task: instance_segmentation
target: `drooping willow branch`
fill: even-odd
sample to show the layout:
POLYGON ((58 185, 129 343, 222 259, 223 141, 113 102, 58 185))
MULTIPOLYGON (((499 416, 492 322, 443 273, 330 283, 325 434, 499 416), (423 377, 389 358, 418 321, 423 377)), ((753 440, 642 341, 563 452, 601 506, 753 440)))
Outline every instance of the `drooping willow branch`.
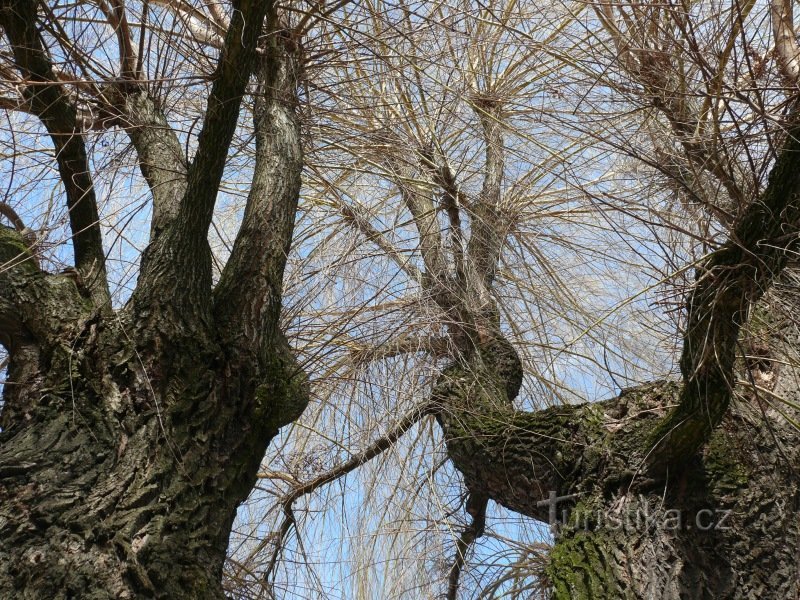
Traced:
POLYGON ((296 523, 293 511, 293 505, 296 500, 315 491, 319 488, 348 474, 381 454, 393 446, 412 427, 426 416, 434 413, 434 405, 430 403, 424 403, 406 414, 394 428, 343 463, 336 467, 303 484, 297 486, 286 494, 281 501, 284 518, 274 539, 275 545, 272 556, 262 576, 263 582, 268 582, 277 564, 287 536, 296 523))

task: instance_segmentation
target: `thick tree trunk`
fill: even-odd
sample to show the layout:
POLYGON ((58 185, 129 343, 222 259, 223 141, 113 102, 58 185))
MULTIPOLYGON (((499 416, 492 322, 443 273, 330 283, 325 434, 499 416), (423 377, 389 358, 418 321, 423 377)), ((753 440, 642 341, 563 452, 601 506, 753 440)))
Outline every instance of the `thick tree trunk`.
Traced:
MULTIPOLYGON (((0 341, 10 352, 9 374, 0 425, 0 598, 223 598, 221 576, 229 532, 238 506, 249 494, 267 446, 280 427, 299 417, 307 402, 306 380, 278 326, 282 278, 298 199, 302 161, 298 120, 295 113, 296 57, 284 50, 282 33, 268 36, 258 57, 255 48, 267 3, 242 2, 227 35, 231 39, 209 101, 216 112, 199 145, 220 155, 208 157, 198 150, 186 183, 153 193, 160 221, 144 257, 136 291, 126 307, 116 312, 100 301, 79 270, 72 276, 41 272, 21 233, 0 225, 0 341), (241 230, 217 288, 212 293, 209 249, 206 234, 224 158, 238 113, 238 104, 248 80, 245 57, 257 66, 255 174, 241 230)), ((157 184, 162 173, 149 165, 144 173, 157 184)), ((271 9, 266 27, 277 32, 277 15, 271 9)), ((150 140, 134 136, 136 145, 153 145, 150 140)), ((137 115, 147 122, 158 118, 140 111, 137 115)))
MULTIPOLYGON (((267 446, 280 427, 299 417, 308 402, 306 380, 278 326, 282 279, 299 195, 302 154, 296 106, 297 45, 287 44, 273 2, 236 1, 193 162, 172 169, 177 139, 143 86, 131 81, 113 91, 123 96, 119 108, 140 156, 143 174, 152 187, 154 208, 152 239, 143 257, 136 289, 126 308, 114 312, 80 263, 74 276, 41 272, 21 233, 0 225, 0 343, 10 352, 9 382, 4 388, 0 438, 0 598, 223 598, 221 576, 229 532, 238 506, 250 492, 267 446), (253 127, 256 135, 254 175, 240 232, 217 287, 212 290, 211 257, 207 236, 228 148, 238 120, 240 104, 252 71, 258 76, 253 127)), ((0 22, 16 51, 20 70, 39 77, 52 97, 59 89, 36 29, 36 2, 0 3, 0 22)), ((63 107, 57 136, 68 137, 80 159, 83 140, 68 118, 73 114, 63 107)), ((72 166, 88 179, 87 164, 72 166)), ((69 104, 63 94, 52 101, 69 104)), ((84 194, 75 201, 94 202, 84 194)))
POLYGON ((434 393, 449 452, 473 498, 491 499, 515 511, 551 524, 556 537, 547 574, 554 598, 671 598, 798 598, 800 578, 800 476, 796 470, 800 453, 797 412, 787 405, 773 402, 779 396, 797 405, 800 395, 795 371, 786 365, 796 364, 797 331, 782 326, 781 342, 795 357, 771 355, 740 369, 757 387, 740 385, 737 402, 699 454, 678 468, 664 472, 647 468, 660 457, 649 456, 656 446, 651 435, 682 397, 680 384, 665 382, 650 384, 623 392, 619 397, 601 403, 558 407, 534 413, 514 411, 509 401, 518 392, 521 373, 513 348, 499 336, 480 344, 468 357, 445 370, 434 393))
MULTIPOLYGON (((0 598, 222 598, 221 573, 230 528, 237 506, 250 492, 263 453, 280 426, 298 417, 306 403, 305 382, 282 337, 277 333, 268 356, 247 362, 223 352, 212 331, 182 330, 121 316, 106 318, 89 311, 66 323, 50 344, 34 353, 13 350, 8 379, 21 383, 6 387, 0 444, 0 598)), ((59 303, 38 307, 44 314, 63 315, 65 295, 81 306, 75 283, 67 277, 48 277, 31 269, 26 277, 50 288, 63 288, 59 303)))
MULTIPOLYGON (((800 540, 797 461, 798 435, 778 414, 767 415, 767 419, 754 407, 728 417, 702 453, 678 472, 670 473, 665 480, 649 480, 635 469, 636 462, 629 463, 627 471, 622 460, 612 469, 606 456, 584 471, 581 485, 567 484, 557 494, 576 494, 574 500, 559 503, 556 514, 564 521, 558 528, 549 573, 556 598, 753 598, 796 598, 798 594, 798 544, 800 540)), ((620 419, 652 419, 627 410, 636 399, 628 398, 626 406, 609 407, 604 413, 604 423, 611 414, 620 419)), ((616 452, 607 447, 600 452, 616 452)))

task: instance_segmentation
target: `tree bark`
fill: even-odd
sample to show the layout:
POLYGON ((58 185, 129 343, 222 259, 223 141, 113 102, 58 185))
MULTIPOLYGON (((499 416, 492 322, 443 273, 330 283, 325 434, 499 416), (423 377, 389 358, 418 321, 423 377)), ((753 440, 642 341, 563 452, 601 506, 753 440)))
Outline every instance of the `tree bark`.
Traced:
POLYGON ((703 449, 680 467, 664 472, 648 469, 654 449, 652 434, 681 400, 681 385, 676 382, 658 382, 623 391, 618 397, 599 403, 557 407, 533 413, 515 411, 510 403, 519 389, 521 370, 513 348, 500 336, 485 341, 464 359, 446 368, 433 392, 450 457, 461 472, 471 497, 491 499, 514 511, 550 524, 556 537, 547 574, 553 599, 591 598, 795 598, 800 591, 797 551, 800 540, 800 479, 796 467, 800 453, 797 411, 781 404, 772 409, 769 401, 779 396, 797 405, 800 397, 795 371, 784 365, 797 364, 800 330, 786 322, 769 324, 782 333, 770 340, 770 353, 765 355, 763 341, 757 344, 758 361, 738 365, 743 382, 736 390, 737 401, 703 449))
POLYGON ((298 417, 307 402, 305 380, 281 334, 275 330, 260 357, 244 362, 238 353, 227 354, 221 330, 193 327, 190 335, 180 327, 128 309, 109 317, 95 310, 73 277, 45 274, 24 258, 24 239, 13 230, 2 227, 2 263, 14 265, 0 275, 3 299, 0 310, 5 345, 11 349, 9 380, 16 383, 5 387, 0 438, 0 596, 31 598, 222 598, 221 571, 235 509, 251 490, 265 448, 280 426, 298 417))
MULTIPOLYGON (((0 225, 0 341, 11 355, 0 420, 0 598, 224 598, 221 579, 229 534, 237 507, 252 490, 265 449, 280 427, 298 418, 308 402, 307 381, 278 325, 281 302, 281 283, 299 192, 302 157, 295 96, 298 59, 280 31, 273 3, 240 1, 236 8, 210 101, 213 118, 203 127, 198 154, 187 170, 181 165, 170 174, 150 160, 174 146, 174 138, 134 128, 131 134, 141 155, 144 175, 157 186, 172 177, 175 181, 152 196, 160 207, 134 298, 118 312, 97 301, 93 286, 78 273, 54 275, 41 271, 21 232, 0 225), (226 154, 251 70, 259 76, 254 127, 257 139, 253 186, 234 253, 216 290, 211 289, 207 230, 226 154), (269 34, 258 40, 265 14, 269 34)), ((165 121, 141 89, 119 87, 115 93, 133 93, 137 108, 122 111, 138 127, 165 121)))

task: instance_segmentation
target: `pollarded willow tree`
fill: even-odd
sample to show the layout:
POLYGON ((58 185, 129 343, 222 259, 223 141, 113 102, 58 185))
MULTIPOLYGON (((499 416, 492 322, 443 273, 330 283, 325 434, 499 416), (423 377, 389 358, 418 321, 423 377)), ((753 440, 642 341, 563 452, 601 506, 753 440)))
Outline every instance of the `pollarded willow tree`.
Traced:
MULTIPOLYGON (((306 381, 277 325, 281 301, 281 281, 297 203, 302 157, 296 112, 297 46, 280 23, 274 2, 240 2, 209 13, 216 23, 218 48, 214 71, 205 74, 207 85, 191 159, 186 158, 188 132, 171 125, 152 73, 180 78, 180 70, 164 73, 158 60, 176 64, 155 34, 133 25, 122 2, 46 4, 33 0, 0 4, 5 84, 7 108, 30 113, 42 123, 37 142, 46 145, 62 184, 74 254, 74 269, 51 274, 37 258, 40 240, 27 234, 19 217, 1 231, 0 338, 10 357, 2 411, 0 593, 3 597, 222 598, 221 575, 229 532, 238 504, 248 495, 265 448, 280 426, 297 418, 307 403, 306 381), (87 147, 90 131, 115 128, 126 132, 150 194, 150 229, 135 287, 123 308, 112 306, 97 189, 92 180, 96 160, 87 147), (242 99, 252 79, 254 162, 242 222, 226 264, 212 287, 212 256, 208 234, 223 173, 239 119, 242 99)), ((190 5, 150 6, 144 2, 138 17, 154 24, 192 20, 190 5)), ((13 215, 13 182, 4 212, 13 215)), ((181 39, 169 41, 172 53, 180 51, 181 39)), ((188 67, 202 73, 202 60, 188 67)))
MULTIPOLYGON (((547 593, 559 597, 791 597, 797 593, 797 386, 796 281, 791 260, 800 220, 796 49, 790 3, 727 7, 679 4, 535 6, 527 2, 333 3, 82 2, 64 5, 27 0, 0 3, 10 166, 0 276, 0 340, 10 355, 0 436, 0 592, 25 597, 223 597, 222 570, 235 511, 259 479, 280 483, 282 517, 273 536, 261 532, 246 561, 234 552, 231 571, 248 585, 231 591, 240 597, 282 595, 275 572, 297 569, 282 562, 298 501, 387 451, 408 452, 434 486, 440 469, 458 472, 468 517, 447 569, 422 581, 416 572, 390 595, 429 595, 415 586, 431 583, 456 596, 471 543, 484 533, 489 503, 550 523, 550 493, 560 498, 558 532, 541 576, 547 593), (635 344, 604 340, 612 312, 566 279, 580 273, 596 293, 625 294, 621 280, 598 281, 592 263, 606 259, 613 269, 653 269, 665 290, 680 290, 679 379, 632 386, 607 402, 560 404, 555 372, 560 356, 606 342, 606 366, 640 380, 646 361, 630 360, 635 344), (307 173, 287 294, 292 300, 287 317, 320 403, 260 462, 279 428, 298 419, 308 403, 308 383, 279 325, 283 276, 305 163, 307 173), (54 198, 64 202, 74 268, 54 274, 59 236, 54 198), (337 465, 315 452, 305 429, 345 449, 349 457, 337 465), (416 459, 406 434, 443 443, 438 462, 416 459), (596 230, 620 242, 611 251, 584 247, 596 230), (347 399, 356 368, 365 382, 387 380, 347 399), (56 193, 35 170, 41 157, 58 176, 56 193), (129 254, 140 245, 135 287, 127 284, 129 254), (149 223, 139 239, 131 239, 134 219, 149 223), (407 372, 414 394, 398 385, 397 371, 407 372)), ((514 592, 499 581, 485 593, 514 592)), ((419 495, 414 481, 396 494, 419 495)), ((672 358, 653 350, 651 363, 672 358)))

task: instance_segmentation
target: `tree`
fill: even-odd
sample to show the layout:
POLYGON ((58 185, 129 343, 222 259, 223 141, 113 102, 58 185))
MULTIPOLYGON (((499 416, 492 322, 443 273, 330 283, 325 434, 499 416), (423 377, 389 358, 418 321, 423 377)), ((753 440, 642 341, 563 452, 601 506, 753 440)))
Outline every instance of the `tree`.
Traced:
MULTIPOLYGON (((83 3, 61 7, 29 1, 0 3, 0 22, 7 42, 4 107, 32 114, 50 137, 68 217, 75 270, 52 275, 46 237, 34 237, 6 198, 0 260, 0 341, 10 354, 0 436, 2 593, 39 597, 222 597, 222 568, 235 511, 258 480, 278 482, 279 527, 228 569, 261 593, 279 593, 273 579, 296 519, 295 502, 393 448, 411 431, 443 442, 446 462, 421 465, 432 474, 454 465, 465 493, 466 522, 441 583, 454 598, 473 542, 483 534, 489 501, 558 527, 540 582, 557 597, 791 597, 797 592, 796 378, 796 272, 791 266, 799 216, 793 22, 790 2, 717 8, 677 3, 539 7, 518 3, 276 4, 238 0, 229 12, 203 2, 83 3), (600 224, 656 272, 661 293, 680 296, 679 378, 636 385, 603 402, 568 404, 538 361, 578 349, 566 342, 547 357, 536 351, 556 339, 547 316, 561 313, 578 337, 602 341, 613 308, 595 306, 563 280, 563 261, 543 239, 581 261, 602 257, 603 250, 581 248, 583 230, 600 224), (111 207, 99 201, 102 148, 86 148, 90 139, 111 139, 124 131, 148 189, 149 225, 135 286, 122 306, 115 305, 103 232, 111 207), (279 428, 298 419, 308 403, 308 384, 280 326, 281 288, 305 161, 306 177, 286 295, 298 299, 286 315, 318 395, 335 390, 300 422, 344 444, 359 426, 366 441, 339 464, 315 466, 309 435, 294 429, 258 468, 279 428), (216 207, 240 178, 246 203, 222 267, 208 243, 216 207), (390 369, 413 382, 416 399, 387 387, 365 407, 341 405, 357 371, 368 382, 390 369), (352 260, 360 266, 326 292, 336 300, 355 298, 338 316, 309 290, 302 276, 339 275, 352 260), (521 411, 520 389, 554 400, 552 407, 521 411), (760 43, 767 9, 779 44, 770 57, 760 43), (634 157, 641 171, 620 182, 621 154, 634 157), (654 263, 644 231, 650 226, 662 254, 654 263), (312 465, 303 473, 288 468, 291 453, 312 465), (364 416, 378 407, 391 419, 376 425, 364 416), (321 254, 347 236, 350 252, 321 254), (300 109, 310 140, 300 134, 300 109), (562 225, 565 213, 583 218, 562 225)), ((638 380, 633 352, 663 340, 649 334, 637 344, 605 343, 607 369, 616 361, 638 380)), ((491 595, 504 589, 498 580, 484 590, 491 595)))
POLYGON ((250 491, 264 450, 280 426, 298 417, 307 402, 306 382, 277 326, 282 275, 297 202, 302 159, 295 107, 296 56, 271 2, 236 2, 220 27, 225 31, 191 162, 144 78, 142 39, 137 47, 122 3, 98 3, 97 8, 45 6, 34 1, 2 3, 0 17, 18 97, 12 98, 14 107, 36 115, 51 139, 67 205, 74 257, 74 271, 54 275, 39 268, 36 244, 19 231, 3 226, 0 291, 1 339, 10 356, 2 417, 2 533, 0 593, 8 597, 222 597, 221 574, 229 531, 237 507, 250 491), (140 262, 137 285, 124 307, 115 310, 111 304, 92 168, 84 134, 89 127, 121 127, 129 136, 153 199, 149 242, 140 262), (212 255, 207 239, 217 193, 251 73, 258 83, 253 116, 255 163, 244 217, 231 254, 212 291, 212 255), (95 17, 102 10, 119 39, 119 69, 114 75, 86 81, 98 69, 92 55, 69 30, 83 16, 95 17))

